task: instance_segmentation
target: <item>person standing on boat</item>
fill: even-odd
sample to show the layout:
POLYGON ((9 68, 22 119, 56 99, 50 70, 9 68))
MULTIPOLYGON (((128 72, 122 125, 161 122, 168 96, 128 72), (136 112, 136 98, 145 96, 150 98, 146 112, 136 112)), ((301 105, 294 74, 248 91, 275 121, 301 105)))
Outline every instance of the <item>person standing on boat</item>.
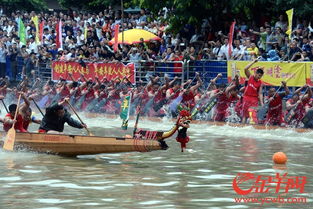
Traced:
POLYGON ((46 113, 43 118, 40 125, 38 132, 41 133, 45 133, 50 131, 63 132, 64 128, 64 124, 67 123, 71 126, 77 128, 81 129, 87 127, 86 124, 83 124, 76 120, 72 118, 70 114, 68 112, 64 107, 63 105, 69 101, 69 98, 65 98, 64 100, 58 103, 54 103, 49 106, 46 110, 46 113))
POLYGON ((246 66, 244 70, 245 74, 248 79, 248 82, 243 95, 242 108, 241 114, 242 116, 242 123, 246 123, 247 119, 248 117, 249 119, 249 109, 252 108, 257 108, 258 106, 258 101, 262 107, 263 105, 262 83, 261 79, 264 74, 264 73, 263 69, 259 68, 255 68, 255 74, 251 75, 249 68, 259 60, 255 58, 255 60, 246 66))
POLYGON ((282 86, 283 86, 285 91, 281 93, 276 93, 275 88, 270 88, 268 91, 268 110, 267 115, 265 120, 265 124, 268 125, 276 125, 281 126, 283 122, 283 118, 282 101, 283 97, 287 96, 290 92, 288 87, 287 86, 285 81, 282 81, 282 86))

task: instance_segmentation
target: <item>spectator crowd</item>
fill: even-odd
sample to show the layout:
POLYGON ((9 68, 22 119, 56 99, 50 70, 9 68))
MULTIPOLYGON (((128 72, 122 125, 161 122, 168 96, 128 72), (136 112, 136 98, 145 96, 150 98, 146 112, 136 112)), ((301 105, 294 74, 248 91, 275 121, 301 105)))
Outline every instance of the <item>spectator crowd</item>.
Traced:
POLYGON ((262 61, 313 61, 313 29, 310 22, 305 20, 297 20, 290 40, 286 32, 288 26, 285 15, 280 15, 274 25, 265 21, 257 28, 255 23, 248 24, 243 20, 237 19, 233 39, 231 47, 229 44, 228 31, 222 31, 214 28, 210 18, 204 19, 200 27, 187 24, 176 34, 168 32, 169 23, 164 21, 171 11, 165 8, 158 15, 159 19, 153 19, 152 15, 144 9, 136 13, 125 13, 122 19, 120 11, 115 11, 111 7, 99 13, 87 13, 75 11, 65 13, 59 12, 45 13, 25 12, 17 11, 10 14, 4 14, 1 9, 0 28, 0 77, 4 77, 6 72, 9 72, 14 81, 18 73, 17 66, 17 58, 22 56, 24 65, 23 69, 25 73, 29 75, 38 63, 48 63, 52 60, 61 59, 68 61, 75 60, 103 61, 107 62, 122 61, 130 61, 137 62, 141 60, 152 62, 153 60, 162 61, 206 60, 252 60, 260 56, 262 61), (114 36, 114 28, 116 24, 120 24, 120 31, 136 28, 144 29, 151 32, 160 37, 161 41, 142 42, 134 45, 120 45, 118 51, 114 52, 109 42, 114 36), (40 42, 36 42, 36 26, 30 19, 37 15, 40 22, 44 21, 43 34, 40 42), (62 38, 63 44, 62 48, 58 48, 56 42, 56 25, 60 19, 62 23, 62 38), (22 44, 18 32, 19 19, 23 20, 26 30, 26 45, 22 44))

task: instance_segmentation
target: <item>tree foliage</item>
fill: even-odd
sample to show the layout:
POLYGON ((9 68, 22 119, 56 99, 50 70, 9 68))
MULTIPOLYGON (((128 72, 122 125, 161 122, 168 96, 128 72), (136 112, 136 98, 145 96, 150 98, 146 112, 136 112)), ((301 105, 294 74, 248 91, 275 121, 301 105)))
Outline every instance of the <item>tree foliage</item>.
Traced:
POLYGON ((4 7, 5 11, 9 12, 19 10, 33 11, 31 10, 38 11, 42 11, 46 9, 47 9, 47 5, 45 1, 46 0, 0 0, 0 4, 4 7))
MULTIPOLYGON (((82 10, 93 11, 97 12, 98 11, 102 11, 109 6, 120 5, 120 0, 58 0, 59 4, 64 8, 69 9, 78 9, 82 10)), ((124 2, 126 1, 127 3, 127 0, 124 0, 124 2)))
MULTIPOLYGON (((179 28, 186 23, 193 24, 201 24, 201 19, 211 17, 213 23, 222 23, 221 20, 226 20, 231 21, 238 18, 246 21, 253 20, 257 22, 262 17, 269 17, 269 19, 277 18, 281 14, 285 14, 285 11, 294 8, 295 13, 294 14, 296 18, 310 18, 312 13, 313 13, 312 0, 260 0, 209 0, 211 1, 203 0, 167 0, 159 1, 156 5, 155 0, 132 0, 133 4, 138 5, 144 8, 147 8, 152 11, 156 12, 165 7, 173 9, 173 14, 169 16, 168 20, 174 30, 179 28)), ((217 24, 216 27, 222 27, 217 24)))

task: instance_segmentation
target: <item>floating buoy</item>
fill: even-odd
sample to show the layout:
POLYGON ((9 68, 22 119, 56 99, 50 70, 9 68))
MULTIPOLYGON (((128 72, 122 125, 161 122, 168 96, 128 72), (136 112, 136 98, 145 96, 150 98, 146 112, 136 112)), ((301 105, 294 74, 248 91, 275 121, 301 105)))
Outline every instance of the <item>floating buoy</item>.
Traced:
POLYGON ((279 164, 284 164, 286 163, 288 158, 287 157, 285 153, 281 152, 278 152, 274 153, 274 154, 272 158, 274 162, 274 163, 279 164))

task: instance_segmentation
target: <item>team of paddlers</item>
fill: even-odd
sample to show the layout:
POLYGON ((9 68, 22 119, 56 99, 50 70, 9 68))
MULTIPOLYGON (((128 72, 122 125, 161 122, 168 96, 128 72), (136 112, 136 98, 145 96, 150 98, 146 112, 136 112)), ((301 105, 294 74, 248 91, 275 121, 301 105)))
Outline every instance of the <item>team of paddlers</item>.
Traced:
MULTIPOLYGON (((15 125, 17 130, 23 132, 27 131, 30 121, 40 124, 39 132, 46 132, 52 130, 63 131, 65 122, 74 127, 81 128, 87 126, 71 118, 63 106, 69 103, 79 111, 112 114, 120 114, 122 101, 127 96, 131 96, 129 108, 131 114, 137 114, 139 110, 141 115, 152 117, 176 117, 180 109, 188 109, 194 119, 259 124, 313 128, 312 120, 313 114, 311 110, 313 103, 311 99, 312 95, 311 88, 306 85, 296 90, 284 106, 283 98, 290 94, 286 82, 282 82, 282 86, 277 89, 269 88, 268 92, 264 92, 261 79, 264 73, 261 68, 256 69, 254 75, 250 74, 249 68, 259 60, 255 60, 244 68, 247 79, 244 86, 240 86, 238 74, 233 79, 228 85, 224 84, 216 85, 217 80, 223 75, 218 74, 216 78, 212 79, 206 88, 197 72, 194 78, 182 84, 176 77, 172 80, 166 77, 162 79, 157 76, 151 76, 149 82, 139 81, 134 87, 127 77, 109 81, 105 79, 93 81, 81 75, 80 81, 74 81, 73 76, 69 75, 70 82, 62 78, 57 82, 49 80, 42 86, 38 78, 30 87, 30 79, 25 79, 16 87, 10 89, 4 78, 0 85, 0 93, 3 104, 15 101, 20 93, 24 102, 20 106, 15 125), (47 110, 42 121, 32 117, 29 100, 33 100, 39 107, 47 110), (62 121, 60 127, 58 121, 62 121), (264 94, 268 95, 263 98, 264 94)), ((5 132, 12 126, 17 104, 11 104, 6 115, 2 121, 5 132)))

